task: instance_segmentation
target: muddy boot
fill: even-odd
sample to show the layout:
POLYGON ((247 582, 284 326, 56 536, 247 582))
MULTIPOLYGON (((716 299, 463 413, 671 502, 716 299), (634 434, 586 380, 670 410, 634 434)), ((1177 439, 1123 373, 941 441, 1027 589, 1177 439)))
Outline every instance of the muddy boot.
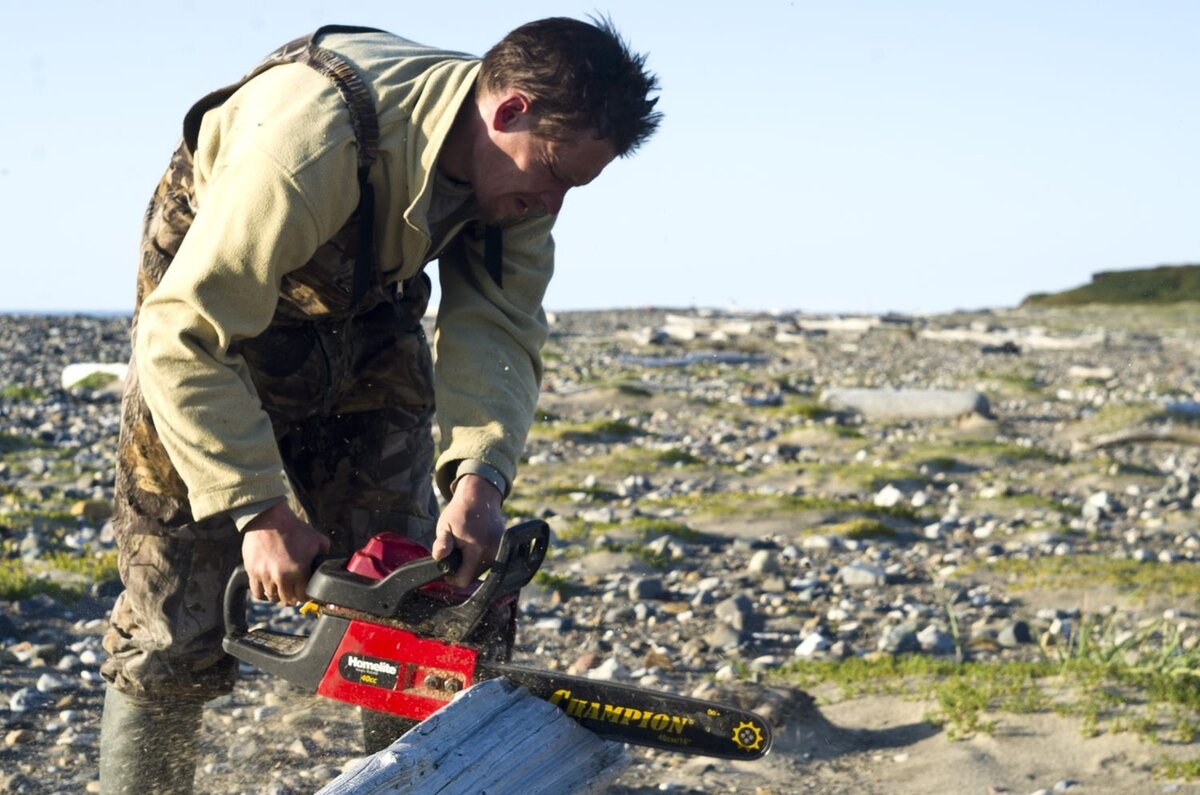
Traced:
POLYGON ((193 700, 152 701, 132 698, 109 686, 106 692, 101 725, 100 748, 100 783, 102 795, 124 795, 128 793, 160 793, 164 795, 187 795, 192 793, 198 735, 201 722, 202 702, 193 700))
POLYGON ((417 721, 405 718, 400 718, 378 711, 360 708, 363 736, 363 745, 365 753, 373 754, 388 747, 395 740, 417 724, 417 721))

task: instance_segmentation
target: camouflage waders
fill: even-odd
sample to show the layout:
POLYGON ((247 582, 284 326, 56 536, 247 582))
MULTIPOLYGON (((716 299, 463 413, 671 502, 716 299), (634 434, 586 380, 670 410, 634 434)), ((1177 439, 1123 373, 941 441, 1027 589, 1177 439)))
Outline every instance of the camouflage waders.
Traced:
MULTIPOLYGON (((433 375, 430 351, 420 324, 429 296, 429 278, 422 274, 393 289, 382 283, 371 243, 373 199, 366 177, 378 145, 377 119, 368 89, 346 63, 314 43, 327 28, 280 48, 239 83, 208 96, 188 112, 183 139, 155 193, 145 216, 133 333, 142 300, 158 285, 191 225, 197 206, 192 177, 192 157, 203 112, 220 104, 248 79, 279 63, 303 62, 332 80, 349 108, 359 146, 360 203, 352 219, 303 266, 284 278, 275 317, 264 333, 236 346, 250 368, 262 405, 270 418, 300 515, 331 537, 333 555, 349 553, 386 528, 431 544, 438 511, 432 478, 433 375)), ((230 574, 241 559, 241 539, 232 521, 224 515, 196 522, 191 515, 185 487, 163 448, 140 391, 136 363, 132 361, 123 403, 114 512, 121 576, 126 588, 116 602, 104 644, 110 655, 101 672, 118 690, 133 696, 210 698, 232 689, 237 663, 222 651, 221 597, 230 574)))

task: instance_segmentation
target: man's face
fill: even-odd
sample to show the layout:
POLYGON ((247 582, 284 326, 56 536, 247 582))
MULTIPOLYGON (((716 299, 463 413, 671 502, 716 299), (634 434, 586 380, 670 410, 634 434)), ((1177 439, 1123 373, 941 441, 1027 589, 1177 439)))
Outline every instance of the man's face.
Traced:
POLYGON ((532 132, 533 118, 523 97, 516 96, 497 105, 491 116, 487 139, 476 152, 473 186, 484 220, 490 223, 509 222, 523 217, 559 213, 567 190, 591 183, 615 157, 615 151, 608 141, 597 139, 590 130, 573 134, 567 140, 555 141, 532 132))

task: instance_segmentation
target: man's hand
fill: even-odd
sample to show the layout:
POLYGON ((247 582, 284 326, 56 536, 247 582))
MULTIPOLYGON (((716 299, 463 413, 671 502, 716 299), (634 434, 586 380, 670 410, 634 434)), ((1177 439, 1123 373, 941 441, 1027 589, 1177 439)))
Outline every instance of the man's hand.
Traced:
POLYGON ((249 591, 255 598, 287 604, 292 604, 304 600, 312 562, 317 555, 327 553, 330 546, 329 539, 298 517, 284 501, 264 511, 247 525, 243 532, 242 552, 243 562, 249 578, 249 591))
POLYGON ((457 548, 462 552, 462 562, 454 575, 446 578, 453 585, 467 586, 494 561, 504 529, 501 511, 502 494, 487 479, 467 473, 458 481, 452 498, 439 518, 431 556, 440 561, 457 548))

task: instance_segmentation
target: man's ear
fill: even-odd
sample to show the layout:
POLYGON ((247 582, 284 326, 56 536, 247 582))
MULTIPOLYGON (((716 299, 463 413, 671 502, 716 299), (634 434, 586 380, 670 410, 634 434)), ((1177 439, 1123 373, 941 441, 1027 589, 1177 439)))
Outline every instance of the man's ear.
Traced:
POLYGON ((518 92, 509 92, 494 109, 492 120, 492 130, 499 132, 511 132, 527 118, 531 108, 531 103, 528 97, 518 92))

